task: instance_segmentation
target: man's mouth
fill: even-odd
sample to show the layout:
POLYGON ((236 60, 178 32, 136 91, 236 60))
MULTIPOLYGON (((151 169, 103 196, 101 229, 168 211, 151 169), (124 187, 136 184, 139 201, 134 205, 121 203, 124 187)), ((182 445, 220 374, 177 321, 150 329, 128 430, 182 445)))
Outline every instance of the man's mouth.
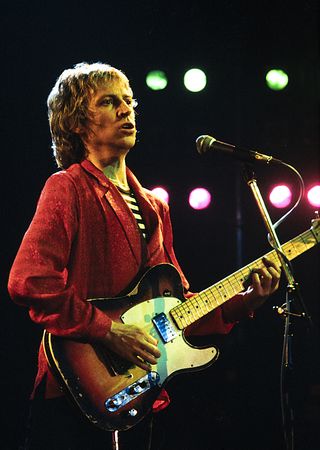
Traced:
POLYGON ((121 128, 128 129, 132 129, 134 128, 134 124, 130 122, 128 122, 124 123, 121 127, 121 128))

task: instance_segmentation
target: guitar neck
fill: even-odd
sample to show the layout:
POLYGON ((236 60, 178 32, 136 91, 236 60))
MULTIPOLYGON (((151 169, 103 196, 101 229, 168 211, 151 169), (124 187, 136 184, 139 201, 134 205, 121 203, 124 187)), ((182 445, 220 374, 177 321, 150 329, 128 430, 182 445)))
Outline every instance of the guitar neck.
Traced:
MULTIPOLYGON (((170 312, 179 329, 183 329, 195 322, 227 301, 243 290, 246 282, 250 277, 252 270, 264 267, 263 257, 261 257, 239 270, 215 284, 202 291, 179 305, 173 308, 170 312)), ((292 260, 319 243, 320 239, 319 227, 306 231, 293 239, 282 245, 282 251, 288 260, 292 260)), ((278 254, 276 250, 272 250, 264 256, 274 263, 279 264, 278 254)))

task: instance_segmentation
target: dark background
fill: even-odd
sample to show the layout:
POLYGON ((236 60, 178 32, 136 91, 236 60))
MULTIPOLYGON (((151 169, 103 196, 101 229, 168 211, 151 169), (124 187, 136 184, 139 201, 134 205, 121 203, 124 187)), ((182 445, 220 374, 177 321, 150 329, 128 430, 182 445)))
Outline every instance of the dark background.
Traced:
MULTIPOLYGON (((6 288, 8 273, 22 237, 32 217, 40 191, 46 178, 57 169, 51 153, 46 113, 46 98, 60 72, 80 61, 109 63, 123 70, 129 78, 139 103, 138 111, 139 141, 127 162, 147 188, 162 183, 169 191, 176 252, 194 291, 201 290, 269 251, 265 228, 251 193, 243 178, 241 165, 224 157, 196 154, 195 141, 200 134, 210 134, 221 140, 257 149, 286 161, 300 172, 307 187, 319 180, 319 65, 318 10, 316 1, 276 1, 242 2, 238 1, 158 2, 153 0, 132 2, 119 0, 115 2, 47 2, 25 1, 2 5, 1 20, 2 65, 1 70, 2 186, 1 343, 1 402, 2 422, 1 447, 10 450, 17 449, 22 435, 28 397, 36 371, 36 355, 41 332, 29 319, 27 312, 10 302, 6 288), (187 92, 182 83, 183 74, 189 67, 200 67, 208 74, 207 88, 199 93, 187 92), (187 202, 189 190, 201 184, 213 193, 213 204, 209 209, 199 212, 190 209, 187 202), (289 83, 285 91, 275 92, 266 87, 264 79, 266 71, 279 66, 289 74, 289 83), (155 67, 164 70, 169 78, 168 89, 153 93, 145 86, 145 74, 155 67)), ((221 343, 221 357, 211 368, 199 373, 178 376, 167 386, 173 403, 160 417, 167 448, 183 449, 252 450, 283 449, 279 385, 283 329, 283 321, 272 309, 285 301, 286 283, 283 278, 281 288, 258 312, 255 319, 242 321, 221 343)), ((294 262, 295 276, 315 325, 313 334, 309 332, 304 320, 293 322, 294 389, 296 449, 320 449, 319 304, 319 248, 314 248, 294 262)), ((299 206, 277 230, 282 243, 308 229, 314 213, 304 196, 299 206)), ((263 197, 277 181, 287 181, 298 196, 298 180, 287 168, 258 166, 255 171, 263 197)), ((268 205, 271 217, 275 222, 282 213, 268 205)))

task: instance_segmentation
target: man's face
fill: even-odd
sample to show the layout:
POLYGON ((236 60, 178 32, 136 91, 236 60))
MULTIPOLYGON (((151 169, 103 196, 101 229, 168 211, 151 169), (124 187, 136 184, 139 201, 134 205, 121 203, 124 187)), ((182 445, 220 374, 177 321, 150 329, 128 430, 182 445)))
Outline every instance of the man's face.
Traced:
POLYGON ((80 134, 89 152, 97 152, 109 150, 111 153, 120 152, 126 153, 130 148, 134 146, 136 138, 136 131, 134 107, 135 102, 132 91, 126 79, 116 79, 103 85, 89 98, 88 119, 88 125, 80 134))

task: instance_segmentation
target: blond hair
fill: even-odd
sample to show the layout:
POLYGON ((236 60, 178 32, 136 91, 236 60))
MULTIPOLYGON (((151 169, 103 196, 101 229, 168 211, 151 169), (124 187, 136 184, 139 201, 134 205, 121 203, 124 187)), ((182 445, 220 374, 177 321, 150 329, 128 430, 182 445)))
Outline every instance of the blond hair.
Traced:
POLYGON ((82 62, 70 69, 64 70, 57 80, 47 99, 49 124, 51 133, 53 153, 58 167, 65 169, 74 163, 79 163, 87 156, 87 152, 79 135, 75 130, 87 126, 88 116, 88 109, 89 97, 103 84, 105 84, 115 79, 124 79, 129 85, 129 81, 123 72, 109 65, 98 62, 90 64, 82 62))

